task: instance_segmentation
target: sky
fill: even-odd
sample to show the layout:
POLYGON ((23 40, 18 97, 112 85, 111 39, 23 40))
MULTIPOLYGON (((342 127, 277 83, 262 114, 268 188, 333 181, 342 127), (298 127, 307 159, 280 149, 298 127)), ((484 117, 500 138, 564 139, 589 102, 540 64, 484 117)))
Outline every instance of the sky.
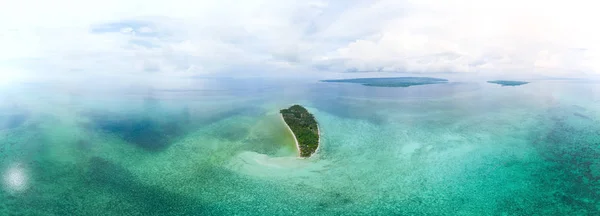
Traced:
POLYGON ((231 0, 204 1, 110 0, 97 1, 77 0, 5 0, 0 3, 0 83, 29 78, 56 79, 68 79, 74 77, 124 77, 134 79, 150 77, 281 77, 295 76, 334 77, 382 73, 389 74, 413 73, 425 76, 437 74, 455 74, 467 77, 491 75, 508 77, 523 76, 567 77, 597 76, 600 72, 600 29, 596 23, 600 18, 593 1, 579 0, 560 1, 512 0, 313 0, 304 1, 260 0, 235 1, 231 0))

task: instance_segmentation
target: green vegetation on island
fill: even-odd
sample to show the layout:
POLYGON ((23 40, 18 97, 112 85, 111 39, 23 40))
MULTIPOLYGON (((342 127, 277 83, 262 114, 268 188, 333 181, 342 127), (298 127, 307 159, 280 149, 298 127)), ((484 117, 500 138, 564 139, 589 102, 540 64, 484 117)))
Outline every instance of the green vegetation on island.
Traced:
POLYGON ((439 78, 423 77, 389 77, 385 78, 365 78, 345 79, 325 80, 321 80, 321 82, 333 82, 352 83, 356 83, 361 84, 365 86, 388 87, 407 87, 415 85, 421 85, 434 84, 447 83, 448 80, 439 78))
POLYGON ((498 84, 502 86, 517 86, 527 84, 530 82, 518 81, 500 80, 495 80, 493 81, 488 81, 488 83, 498 84))
POLYGON ((313 115, 308 112, 305 108, 299 105, 294 105, 289 108, 280 110, 280 112, 286 124, 290 127, 296 138, 299 146, 300 152, 300 157, 309 157, 315 152, 318 147, 319 143, 319 132, 317 123, 313 115))

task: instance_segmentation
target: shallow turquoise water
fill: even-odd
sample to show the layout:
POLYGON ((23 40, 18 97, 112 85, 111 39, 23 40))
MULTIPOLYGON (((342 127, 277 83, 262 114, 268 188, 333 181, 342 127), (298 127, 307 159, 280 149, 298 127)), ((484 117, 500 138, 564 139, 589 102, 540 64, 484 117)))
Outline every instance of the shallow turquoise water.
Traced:
POLYGON ((1 89, 0 104, 0 172, 3 181, 0 197, 0 215, 598 215, 600 209, 600 85, 592 82, 540 81, 517 87, 503 87, 483 82, 438 84, 405 88, 381 88, 339 83, 284 83, 265 81, 226 80, 205 82, 201 87, 190 85, 176 89, 144 88, 109 90, 66 88, 59 85, 27 85, 1 89), (317 155, 309 159, 298 159, 291 138, 277 115, 278 110, 295 103, 305 105, 317 117, 322 133, 322 147, 317 155))

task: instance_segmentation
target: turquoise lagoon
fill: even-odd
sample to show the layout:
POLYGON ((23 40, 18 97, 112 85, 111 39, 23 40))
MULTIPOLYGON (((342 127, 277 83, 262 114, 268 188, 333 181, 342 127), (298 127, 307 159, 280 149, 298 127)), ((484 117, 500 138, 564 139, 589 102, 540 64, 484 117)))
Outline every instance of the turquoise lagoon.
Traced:
POLYGON ((0 96, 0 215, 597 215, 600 211, 600 86, 592 82, 564 81, 540 81, 512 88, 506 88, 481 82, 450 83, 399 88, 384 88, 316 82, 293 82, 231 79, 193 81, 187 86, 175 88, 139 87, 118 89, 65 87, 60 85, 33 83, 2 88, 0 96), (305 105, 317 118, 322 134, 320 153, 308 159, 297 159, 293 140, 278 115, 278 110, 295 103, 305 105))

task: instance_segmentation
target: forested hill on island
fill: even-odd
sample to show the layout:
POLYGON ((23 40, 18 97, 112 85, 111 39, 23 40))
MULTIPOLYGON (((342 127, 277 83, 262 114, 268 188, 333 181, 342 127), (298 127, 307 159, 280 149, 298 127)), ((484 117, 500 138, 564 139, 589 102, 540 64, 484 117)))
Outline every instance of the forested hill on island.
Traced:
POLYGON ((319 143, 319 131, 317 123, 313 115, 308 112, 305 108, 299 105, 294 105, 289 108, 280 110, 280 112, 286 124, 289 126, 297 140, 297 144, 300 152, 300 157, 309 157, 317 150, 319 143))

